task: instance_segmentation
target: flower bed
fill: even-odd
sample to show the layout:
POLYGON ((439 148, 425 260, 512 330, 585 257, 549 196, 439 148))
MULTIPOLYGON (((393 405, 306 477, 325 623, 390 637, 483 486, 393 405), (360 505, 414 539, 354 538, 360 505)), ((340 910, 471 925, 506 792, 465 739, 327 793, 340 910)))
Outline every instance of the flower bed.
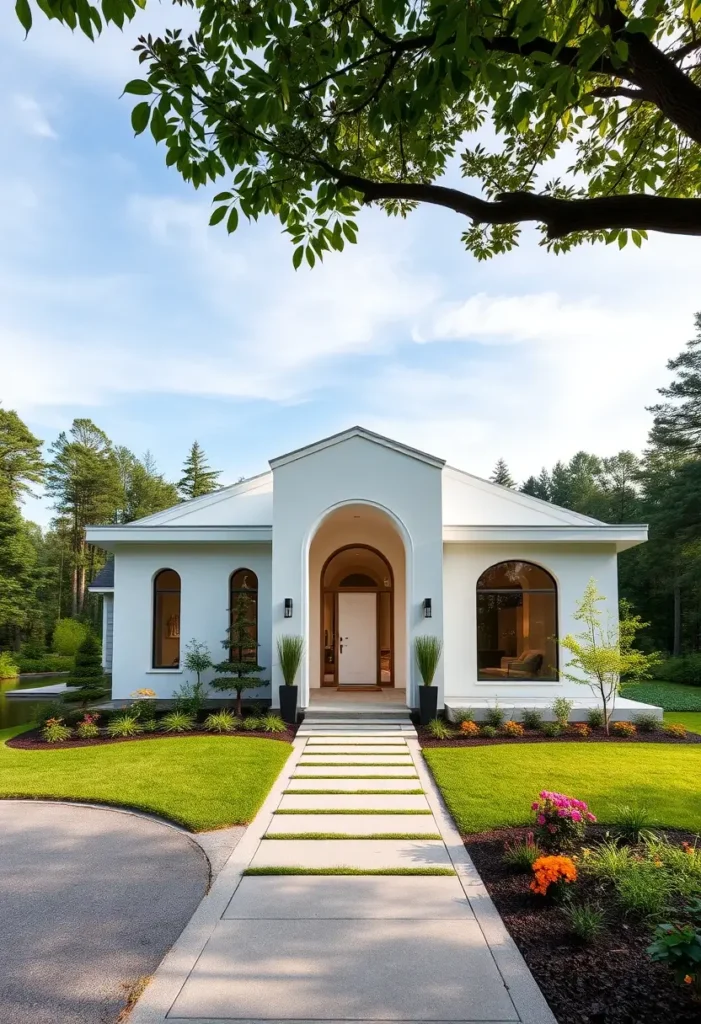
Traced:
POLYGON ((449 736, 438 739, 426 728, 418 726, 419 741, 423 747, 457 747, 501 744, 534 743, 566 743, 570 742, 585 743, 651 743, 696 744, 701 742, 701 734, 690 732, 677 732, 668 726, 652 732, 643 732, 637 729, 632 733, 621 733, 612 731, 608 736, 602 728, 592 728, 583 723, 572 723, 558 735, 546 735, 540 730, 524 729, 521 736, 510 728, 495 729, 495 736, 485 735, 479 723, 468 723, 472 728, 467 732, 461 731, 459 726, 449 727, 449 736))
MULTIPOLYGON (((571 853, 579 874, 575 883, 568 883, 564 901, 558 902, 531 891, 532 874, 516 870, 504 860, 505 841, 512 847, 526 843, 528 829, 507 829, 466 836, 465 844, 498 910, 560 1024, 673 1024, 697 1024, 701 1018, 701 1005, 694 1001, 691 985, 678 984, 667 965, 653 962, 647 950, 653 939, 654 926, 639 915, 619 912, 605 895, 607 886, 581 869, 583 851, 606 837, 605 827, 592 826, 585 845, 578 845, 571 853), (593 941, 584 943, 574 933, 565 909, 576 893, 576 905, 586 908, 597 901, 609 907, 602 930, 593 941)), ((680 848, 683 841, 694 843, 693 835, 665 831, 669 839, 680 848)))

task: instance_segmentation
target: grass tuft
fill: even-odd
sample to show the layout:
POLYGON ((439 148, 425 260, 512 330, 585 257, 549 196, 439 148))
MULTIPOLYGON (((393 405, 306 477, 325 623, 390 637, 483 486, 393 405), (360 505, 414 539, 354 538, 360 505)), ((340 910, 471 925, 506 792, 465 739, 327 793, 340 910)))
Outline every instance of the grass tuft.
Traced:
POLYGON ((246 869, 243 874, 248 876, 309 875, 354 875, 383 876, 387 875, 404 876, 453 876, 457 873, 453 869, 445 868, 405 868, 365 869, 340 867, 336 868, 321 868, 293 867, 254 867, 246 869))
POLYGON ((262 839, 277 840, 363 840, 439 840, 443 838, 437 833, 412 833, 408 832, 402 833, 371 833, 367 834, 361 833, 354 834, 330 832, 286 833, 267 833, 262 839))

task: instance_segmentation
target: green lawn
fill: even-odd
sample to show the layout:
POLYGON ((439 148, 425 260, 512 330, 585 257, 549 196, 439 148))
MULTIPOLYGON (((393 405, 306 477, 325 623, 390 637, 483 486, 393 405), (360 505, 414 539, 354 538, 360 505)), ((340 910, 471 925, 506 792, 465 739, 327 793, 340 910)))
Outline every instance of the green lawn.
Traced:
POLYGON ((3 741, 27 728, 23 727, 0 731, 0 797, 38 797, 63 798, 133 807, 165 817, 195 832, 251 822, 292 750, 289 743, 264 739, 229 737, 177 737, 81 748, 35 751, 9 748, 3 741))
POLYGON ((696 712, 665 712, 664 718, 665 723, 679 723, 684 724, 688 731, 696 733, 701 733, 701 711, 696 712))
POLYGON ((568 743, 558 744, 499 745, 479 747, 425 749, 424 754, 459 829, 462 833, 478 832, 497 827, 529 824, 532 819, 530 805, 541 789, 561 791, 588 802, 600 821, 611 822, 616 819, 616 804, 639 804, 647 807, 656 825, 701 830, 701 801, 699 797, 699 779, 701 775, 701 746, 678 746, 663 744, 602 744, 568 743))
POLYGON ((621 695, 626 698, 662 707, 666 711, 701 711, 701 687, 692 686, 656 681, 651 681, 624 686, 621 695))

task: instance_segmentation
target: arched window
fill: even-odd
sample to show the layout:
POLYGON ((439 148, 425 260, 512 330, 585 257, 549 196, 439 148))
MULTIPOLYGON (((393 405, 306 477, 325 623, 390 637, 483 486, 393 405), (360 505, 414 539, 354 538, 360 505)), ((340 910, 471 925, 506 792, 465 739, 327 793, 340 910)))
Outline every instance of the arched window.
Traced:
POLYGON ((180 622, 181 582, 179 574, 171 569, 163 569, 154 577, 154 602, 153 651, 152 668, 178 668, 180 663, 180 622))
POLYGON ((492 566, 481 575, 477 584, 477 628, 478 680, 488 679, 554 681, 558 679, 557 657, 558 653, 557 626, 557 589, 553 577, 539 566, 524 561, 505 561, 492 566))
POLYGON ((258 580, 256 574, 249 569, 241 568, 232 573, 230 580, 230 625, 232 629, 232 637, 236 636, 236 623, 242 621, 245 625, 244 635, 249 639, 251 643, 230 647, 230 657, 232 661, 249 661, 257 664, 258 602, 258 580))

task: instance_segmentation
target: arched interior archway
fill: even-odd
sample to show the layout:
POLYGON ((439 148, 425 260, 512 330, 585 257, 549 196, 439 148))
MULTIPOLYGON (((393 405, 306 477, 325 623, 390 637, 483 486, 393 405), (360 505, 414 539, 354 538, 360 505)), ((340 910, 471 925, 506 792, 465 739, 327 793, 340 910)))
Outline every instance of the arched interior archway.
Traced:
POLYGON ((308 638, 310 687, 405 690, 407 677, 406 628, 406 553, 403 539, 389 515, 374 506, 354 504, 340 507, 329 514, 318 528, 309 548, 309 631, 308 638))

